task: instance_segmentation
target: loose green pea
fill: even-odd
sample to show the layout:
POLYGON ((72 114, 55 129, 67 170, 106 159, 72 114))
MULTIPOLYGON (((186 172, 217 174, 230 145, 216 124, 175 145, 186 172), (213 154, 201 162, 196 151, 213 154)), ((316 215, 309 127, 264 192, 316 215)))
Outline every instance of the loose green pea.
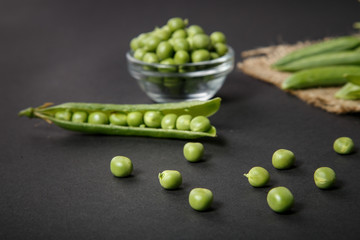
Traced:
POLYGON ((180 115, 177 120, 176 123, 176 129, 181 130, 190 130, 190 123, 192 119, 192 116, 190 115, 180 115))
POLYGON ((280 149, 276 151, 275 151, 272 157, 272 164, 275 168, 280 169, 287 169, 293 166, 295 160, 295 156, 293 152, 289 150, 284 149, 280 149))
POLYGON ((228 51, 228 48, 226 44, 222 43, 216 43, 214 46, 215 49, 217 53, 221 56, 225 55, 228 51))
POLYGON ((190 162, 198 162, 203 157, 204 151, 204 147, 202 143, 196 142, 189 142, 184 145, 183 152, 185 158, 190 162))
POLYGON ((177 115, 175 114, 166 114, 162 119, 161 124, 161 128, 164 129, 176 129, 176 125, 177 115))
POLYGON ((187 34, 185 30, 183 29, 179 29, 175 31, 171 36, 171 37, 175 39, 178 38, 185 39, 187 36, 187 34))
POLYGON ((192 62, 200 62, 210 60, 210 54, 208 50, 202 49, 198 49, 200 50, 196 50, 192 52, 191 56, 192 62))
POLYGON ((179 188, 182 183, 182 176, 180 172, 175 170, 166 170, 160 173, 159 172, 158 178, 161 185, 164 189, 168 189, 168 190, 172 189, 176 189, 179 188))
POLYGON ((252 168, 251 168, 249 172, 246 174, 243 175, 248 178, 249 183, 254 187, 262 187, 266 185, 269 181, 270 179, 270 175, 268 171, 265 168, 257 166, 252 168))
POLYGON ((143 48, 145 45, 145 43, 148 36, 149 38, 150 34, 151 33, 143 33, 141 34, 137 37, 137 38, 139 42, 138 43, 140 48, 143 48))
POLYGON ((213 32, 210 36, 211 41, 213 45, 217 43, 226 43, 226 39, 225 35, 221 32, 217 31, 218 32, 213 32))
POLYGON ((172 18, 168 20, 167 24, 169 28, 172 32, 176 31, 176 30, 184 28, 187 24, 187 20, 184 20, 178 17, 174 17, 176 18, 172 18))
POLYGON ((192 37, 193 36, 200 33, 204 33, 204 31, 200 26, 196 25, 192 25, 190 26, 186 29, 188 36, 192 37))
POLYGON ((117 156, 113 158, 110 163, 110 169, 112 174, 117 177, 126 177, 130 175, 132 173, 133 169, 133 165, 130 159, 126 157, 122 156, 117 156))
POLYGON ((219 58, 221 56, 216 52, 210 52, 210 58, 213 59, 219 58))
POLYGON ((197 49, 206 49, 208 48, 210 44, 210 40, 209 36, 203 33, 199 33, 201 34, 197 34, 192 37, 192 48, 196 50, 197 49))
POLYGON ((140 43, 138 42, 140 42, 138 38, 133 38, 130 43, 130 48, 134 51, 139 48, 140 48, 140 43))
POLYGON ((61 120, 69 121, 71 120, 71 116, 72 116, 71 112, 67 110, 63 110, 65 111, 59 111, 55 113, 55 118, 61 120))
POLYGON ((160 42, 156 49, 156 53, 159 59, 162 60, 169 58, 171 58, 173 54, 173 49, 172 45, 168 42, 166 41, 160 42))
POLYGON ((191 131, 200 132, 206 132, 211 128, 211 124, 209 119, 207 117, 203 116, 197 116, 191 120, 190 127, 191 131))
POLYGON ((109 120, 108 121, 108 117, 105 113, 101 112, 94 112, 90 113, 90 114, 88 118, 88 123, 95 124, 108 124, 109 120))
POLYGON ((161 39, 155 35, 150 35, 152 36, 147 37, 144 43, 144 46, 145 50, 150 51, 155 51, 157 47, 161 41, 161 39))
POLYGON ((156 28, 154 32, 154 36, 155 35, 158 37, 163 41, 165 41, 169 39, 171 35, 171 33, 170 29, 164 28, 156 28))
POLYGON ((86 113, 88 112, 80 111, 76 111, 78 112, 74 112, 72 116, 72 122, 81 123, 83 123, 87 121, 88 114, 86 113))
POLYGON ((349 154, 353 152, 354 148, 354 143, 352 139, 348 137, 340 137, 334 141, 333 147, 334 151, 338 153, 339 154, 349 154))
POLYGON ((147 52, 146 50, 142 48, 139 48, 135 50, 134 54, 134 58, 141 61, 141 59, 142 61, 144 57, 147 52))
POLYGON ((173 47, 175 51, 181 51, 179 50, 189 51, 190 47, 190 46, 187 40, 182 38, 178 38, 173 40, 173 47))
POLYGON ((112 113, 109 118, 110 123, 114 125, 126 126, 127 124, 127 115, 123 113, 112 113))
POLYGON ((159 63, 159 59, 157 55, 156 54, 151 52, 147 52, 144 56, 142 60, 147 63, 159 63))
POLYGON ((183 50, 180 50, 176 52, 174 56, 174 60, 175 64, 184 64, 189 62, 190 58, 190 57, 187 51, 183 50))
POLYGON ((140 112, 130 112, 127 116, 127 123, 129 126, 136 127, 141 126, 139 125, 143 124, 143 114, 140 112))
POLYGON ((327 189, 332 188, 335 183, 336 179, 336 175, 333 169, 332 169, 328 167, 321 167, 317 169, 314 174, 314 181, 316 186, 321 189, 327 189))
POLYGON ((289 189, 285 187, 281 186, 282 187, 277 187, 270 190, 267 195, 267 202, 270 208, 274 211, 278 213, 282 213, 288 211, 292 207, 294 203, 294 199, 293 195, 289 189))
POLYGON ((171 66, 175 64, 175 63, 174 59, 170 58, 168 58, 160 62, 160 64, 165 65, 170 65, 168 66, 162 66, 157 69, 161 72, 176 72, 177 70, 178 69, 174 66, 171 66))
POLYGON ((157 111, 147 111, 144 115, 144 122, 147 127, 156 128, 157 128, 161 127, 161 123, 163 116, 163 114, 161 112, 157 111))
POLYGON ((200 211, 204 211, 209 209, 210 208, 213 201, 213 194, 211 191, 211 190, 204 188, 193 188, 189 194, 189 203, 191 207, 195 210, 200 211))

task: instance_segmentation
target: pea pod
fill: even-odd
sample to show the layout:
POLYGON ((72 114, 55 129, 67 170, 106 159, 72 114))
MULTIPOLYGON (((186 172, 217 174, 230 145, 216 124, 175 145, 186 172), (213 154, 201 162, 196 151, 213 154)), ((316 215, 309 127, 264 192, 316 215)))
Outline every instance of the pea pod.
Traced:
POLYGON ((95 124, 87 122, 77 122, 61 119, 55 117, 56 113, 65 111, 74 112, 85 112, 89 114, 94 113, 102 113, 108 116, 113 113, 122 113, 126 114, 135 112, 143 115, 147 112, 152 111, 160 112, 164 115, 169 114, 199 116, 210 116, 216 113, 220 107, 221 98, 216 98, 206 101, 193 101, 174 103, 152 104, 139 104, 135 105, 115 104, 83 103, 64 103, 59 105, 45 104, 36 108, 28 108, 19 112, 19 116, 26 116, 30 118, 40 118, 50 123, 53 123, 67 130, 76 131, 87 133, 115 135, 140 136, 168 138, 193 139, 203 137, 216 137, 216 130, 214 126, 211 126, 209 130, 205 132, 200 132, 172 129, 166 129, 147 127, 143 125, 137 126, 125 126, 109 124, 95 124))
POLYGON ((306 57, 324 53, 331 52, 343 51, 347 50, 352 49, 360 45, 360 38, 353 36, 344 36, 320 42, 300 49, 292 52, 287 55, 276 62, 273 66, 275 68, 289 63, 296 60, 306 57))
POLYGON ((348 83, 345 84, 340 90, 335 93, 335 97, 340 99, 351 100, 356 100, 360 99, 360 75, 349 75, 344 77, 347 79, 348 83))
POLYGON ((342 65, 356 65, 360 64, 360 53, 357 51, 343 51, 339 52, 334 52, 321 54, 303 58, 278 67, 277 69, 283 71, 297 71, 306 69, 311 68, 327 66, 342 65))
POLYGON ((345 84, 347 81, 345 77, 347 75, 360 75, 360 66, 329 66, 327 67, 322 67, 303 70, 295 73, 289 76, 282 84, 282 89, 299 89, 315 87, 332 86, 345 84))

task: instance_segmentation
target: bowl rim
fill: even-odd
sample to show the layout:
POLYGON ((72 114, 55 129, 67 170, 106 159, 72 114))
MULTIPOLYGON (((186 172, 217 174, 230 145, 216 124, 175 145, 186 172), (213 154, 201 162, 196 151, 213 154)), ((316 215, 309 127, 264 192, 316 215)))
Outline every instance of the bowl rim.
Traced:
POLYGON ((132 56, 133 50, 131 50, 126 53, 126 57, 129 62, 135 63, 141 65, 157 68, 181 67, 201 66, 211 65, 214 64, 223 63, 230 59, 234 58, 234 51, 232 47, 228 45, 228 52, 224 55, 218 58, 211 60, 193 63, 177 64, 168 64, 152 63, 148 63, 141 61, 137 59, 132 56))

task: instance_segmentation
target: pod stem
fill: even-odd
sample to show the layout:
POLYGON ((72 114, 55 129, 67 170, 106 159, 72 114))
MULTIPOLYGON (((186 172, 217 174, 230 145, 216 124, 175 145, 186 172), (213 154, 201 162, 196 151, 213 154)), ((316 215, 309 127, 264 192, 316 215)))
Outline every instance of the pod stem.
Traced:
POLYGON ((28 108, 27 108, 23 110, 21 110, 18 114, 18 116, 26 116, 30 118, 33 118, 34 116, 34 108, 30 107, 28 108))

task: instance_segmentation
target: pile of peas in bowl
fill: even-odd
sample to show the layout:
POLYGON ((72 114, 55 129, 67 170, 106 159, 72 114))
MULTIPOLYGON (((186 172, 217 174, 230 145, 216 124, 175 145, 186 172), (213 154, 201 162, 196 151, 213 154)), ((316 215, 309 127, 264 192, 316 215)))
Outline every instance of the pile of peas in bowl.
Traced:
POLYGON ((131 40, 130 45, 131 50, 127 53, 128 67, 130 73, 138 82, 143 91, 155 102, 171 102, 189 100, 207 100, 214 96, 218 90, 222 87, 226 77, 233 69, 234 65, 234 53, 231 47, 226 44, 226 37, 222 32, 216 31, 207 36, 202 27, 195 25, 188 26, 188 21, 180 18, 172 18, 168 20, 167 24, 161 27, 156 27, 153 31, 141 34, 131 40))

